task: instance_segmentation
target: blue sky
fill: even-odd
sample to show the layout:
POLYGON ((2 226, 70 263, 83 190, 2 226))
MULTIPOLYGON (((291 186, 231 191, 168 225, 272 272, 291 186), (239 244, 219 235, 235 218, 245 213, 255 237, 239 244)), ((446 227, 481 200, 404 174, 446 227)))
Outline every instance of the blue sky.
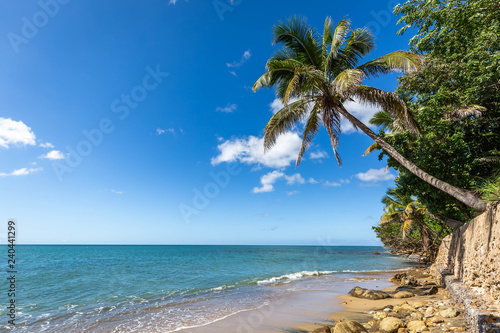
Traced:
MULTIPOLYGON (((395 170, 384 173, 385 163, 378 160, 377 154, 360 157, 372 142, 368 137, 345 126, 340 148, 344 166, 339 169, 333 156, 325 129, 321 131, 299 168, 293 168, 301 134, 293 132, 283 136, 269 154, 263 155, 261 142, 265 124, 278 104, 271 89, 253 93, 250 88, 264 70, 265 62, 277 47, 271 45, 272 25, 294 14, 306 16, 319 29, 328 15, 336 22, 346 15, 356 27, 368 26, 377 37, 377 48, 367 60, 398 49, 408 50, 408 36, 397 36, 396 18, 389 13, 395 1, 358 1, 354 4, 338 1, 237 1, 231 6, 228 1, 179 0, 114 2, 65 0, 18 1, 7 0, 0 3, 0 54, 0 221, 15 219, 18 224, 18 243, 30 244, 348 244, 365 245, 380 244, 371 229, 382 213, 381 198, 395 175, 395 170)), ((391 75, 365 82, 382 89, 394 90, 397 76, 391 75)), ((353 103, 348 108, 366 122, 376 109, 353 103)), ((1 230, 1 240, 5 242, 5 231, 1 230)))

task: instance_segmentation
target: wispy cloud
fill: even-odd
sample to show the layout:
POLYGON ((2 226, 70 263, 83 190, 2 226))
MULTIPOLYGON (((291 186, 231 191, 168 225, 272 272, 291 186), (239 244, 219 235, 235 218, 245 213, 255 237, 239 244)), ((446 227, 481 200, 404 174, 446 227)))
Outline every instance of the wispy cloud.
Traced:
POLYGON ((48 142, 44 143, 40 143, 39 146, 43 148, 54 148, 54 145, 48 142))
POLYGON ((216 110, 217 112, 230 113, 231 113, 237 110, 237 105, 235 104, 228 104, 224 107, 217 107, 216 110))
POLYGON ((46 154, 40 156, 40 158, 48 159, 53 160, 60 160, 65 158, 65 155, 60 151, 56 150, 52 150, 46 154))
POLYGON ((284 176, 284 173, 276 171, 273 171, 269 173, 262 176, 260 180, 262 186, 260 187, 254 187, 253 191, 251 192, 256 193, 261 193, 270 192, 274 191, 274 184, 276 181, 284 176))
POLYGON ((251 54, 250 49, 244 52, 240 60, 230 63, 226 63, 226 66, 229 68, 238 68, 242 66, 244 64, 251 58, 251 54))
POLYGON ((275 170, 266 174, 262 176, 260 180, 261 184, 261 187, 256 187, 251 191, 254 193, 259 193, 270 192, 274 191, 274 184, 280 179, 285 179, 287 185, 302 184, 306 183, 306 180, 299 174, 295 174, 290 176, 283 173, 275 170))
POLYGON ((374 182, 391 180, 395 179, 395 175, 394 175, 386 170, 386 168, 383 168, 379 169, 369 169, 367 172, 363 173, 359 173, 354 176, 364 182, 370 182, 374 183, 374 182))
POLYGON ((300 191, 294 190, 296 191, 291 191, 287 192, 287 195, 290 196, 300 193, 300 191))
POLYGON ((123 191, 119 191, 112 189, 111 192, 119 195, 124 194, 124 192, 123 191))
POLYGON ((21 121, 15 121, 9 118, 0 118, 0 147, 9 148, 9 146, 19 145, 20 146, 32 145, 36 145, 36 137, 30 127, 29 127, 21 121))
POLYGON ((337 182, 334 182, 326 181, 322 184, 325 186, 330 187, 338 187, 342 186, 342 184, 337 182))
POLYGON ((23 168, 12 171, 11 173, 0 173, 0 177, 20 176, 22 176, 37 172, 42 170, 42 168, 29 168, 31 169, 26 168, 23 168))
MULTIPOLYGON (((161 135, 166 133, 170 133, 175 134, 175 129, 173 128, 164 129, 160 128, 157 128, 156 131, 158 135, 161 135)), ((182 133, 182 130, 181 131, 182 133)))
POLYGON ((328 154, 324 151, 318 151, 314 152, 311 152, 309 156, 312 159, 320 159, 328 157, 328 154))
POLYGON ((217 165, 221 163, 239 162, 250 165, 254 164, 274 168, 283 168, 289 166, 291 162, 295 160, 301 145, 301 139, 297 133, 292 132, 288 132, 278 137, 274 146, 264 154, 263 142, 263 138, 252 136, 240 139, 233 139, 222 142, 217 147, 219 154, 211 159, 212 165, 217 165))

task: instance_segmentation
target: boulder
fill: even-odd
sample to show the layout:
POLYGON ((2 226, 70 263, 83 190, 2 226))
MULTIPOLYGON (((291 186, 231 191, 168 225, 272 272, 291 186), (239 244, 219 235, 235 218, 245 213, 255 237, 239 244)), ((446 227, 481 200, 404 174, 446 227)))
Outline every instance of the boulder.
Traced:
POLYGON ((420 312, 416 311, 418 312, 415 312, 411 313, 411 318, 414 320, 418 320, 420 321, 424 319, 424 315, 420 312))
POLYGON ((420 301, 419 301, 413 304, 413 307, 417 308, 421 308, 426 306, 427 304, 428 306, 428 302, 422 300, 420 301))
POLYGON ((416 296, 414 294, 408 291, 399 291, 392 295, 393 298, 399 299, 412 297, 416 296))
POLYGON ((407 273, 405 272, 401 273, 397 273, 387 280, 390 282, 396 283, 400 283, 400 282, 402 279, 407 277, 407 273))
POLYGON ((380 321, 378 326, 378 330, 383 333, 397 333, 399 328, 404 328, 405 325, 404 325, 403 321, 397 318, 391 317, 387 317, 380 321))
POLYGON ((351 290, 348 294, 354 297, 367 299, 374 300, 389 298, 391 297, 390 295, 382 291, 367 289, 362 288, 358 287, 356 287, 351 290))
POLYGON ((402 278, 400 284, 403 286, 415 286, 419 284, 414 276, 408 276, 404 278, 402 278))
POLYGON ((315 330, 311 333, 331 333, 331 331, 330 327, 326 326, 323 327, 315 330))
POLYGON ((360 324, 360 323, 353 321, 349 321, 345 322, 340 322, 335 326, 334 333, 357 333, 368 332, 365 327, 360 324))
POLYGON ((383 319, 387 317, 388 317, 388 315, 386 311, 379 311, 374 314, 373 313, 373 318, 377 320, 383 319))
POLYGON ((427 330, 427 327, 424 321, 411 321, 407 323, 407 328, 411 331, 421 332, 427 330))
POLYGON ((444 321, 444 319, 438 316, 434 316, 429 318, 426 320, 428 323, 436 324, 443 323, 444 321))
POLYGON ((448 308, 440 311, 440 315, 444 318, 453 318, 458 316, 459 314, 459 312, 454 308, 448 308))

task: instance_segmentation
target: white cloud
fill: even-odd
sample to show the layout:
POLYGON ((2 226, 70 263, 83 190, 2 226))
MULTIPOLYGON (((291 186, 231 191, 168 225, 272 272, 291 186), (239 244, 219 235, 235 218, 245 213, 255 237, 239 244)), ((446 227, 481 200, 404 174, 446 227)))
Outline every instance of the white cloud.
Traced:
MULTIPOLYGON (((156 131, 158 135, 160 135, 164 134, 168 132, 174 134, 175 134, 175 129, 171 128, 166 129, 158 128, 157 127, 156 131)), ((183 132, 182 129, 181 132, 183 132)))
POLYGON ((292 185, 297 183, 299 184, 303 184, 306 182, 304 178, 299 174, 295 174, 291 176, 284 176, 288 185, 292 185))
POLYGON ((228 104, 224 107, 217 107, 216 110, 218 112, 228 113, 232 113, 232 112, 236 111, 237 107, 237 105, 235 104, 228 104))
POLYGON ((379 169, 371 169, 364 173, 359 173, 355 175, 355 177, 363 181, 368 182, 375 182, 382 181, 391 180, 395 179, 395 176, 391 173, 386 170, 386 168, 383 168, 379 169))
POLYGON ((236 68, 241 67, 245 62, 251 58, 251 54, 250 50, 246 50, 243 54, 240 60, 241 61, 235 62, 237 61, 230 63, 226 63, 226 66, 229 68, 236 68))
POLYGON ((341 184, 337 182, 332 182, 326 181, 322 184, 325 186, 332 187, 340 187, 341 185, 341 184))
POLYGON ((252 192, 255 193, 259 193, 270 192, 274 191, 274 183, 279 179, 285 176, 285 174, 281 172, 275 171, 273 171, 269 173, 262 176, 260 180, 262 186, 260 187, 255 187, 252 192))
POLYGON ((234 71, 229 71, 230 74, 234 76, 237 76, 237 73, 234 71))
POLYGON ((259 138, 254 136, 249 136, 248 138, 228 140, 218 145, 219 155, 211 159, 212 166, 225 162, 233 162, 238 161, 247 164, 259 164, 267 167, 276 168, 281 168, 289 166, 292 161, 295 161, 301 144, 301 139, 297 133, 292 132, 288 132, 279 136, 274 146, 268 152, 264 154, 263 142, 263 138, 259 138))
POLYGON ((328 154, 324 151, 318 151, 314 152, 311 152, 309 156, 312 159, 320 159, 328 157, 328 154))
POLYGON ((10 173, 0 173, 0 177, 19 176, 27 175, 42 170, 42 168, 29 168, 31 169, 26 168, 22 168, 13 171, 10 173))
POLYGON ((340 179, 339 182, 343 184, 349 184, 351 181, 348 179, 340 179))
POLYGON ((288 192, 287 193, 288 196, 294 195, 300 193, 300 191, 290 191, 288 192))
POLYGON ((313 178, 309 178, 308 181, 308 182, 312 184, 315 184, 320 183, 318 181, 313 178))
POLYGON ((111 192, 119 195, 123 194, 125 192, 119 191, 112 189, 111 192))
POLYGON ((10 145, 19 145, 23 146, 36 144, 36 138, 30 127, 26 125, 21 121, 15 121, 9 118, 0 118, 0 147, 9 148, 10 145))
MULTIPOLYGON (((375 113, 381 110, 381 107, 368 105, 355 101, 348 101, 344 103, 345 108, 354 116, 366 125, 370 127, 374 128, 374 126, 369 124, 369 121, 375 113)), ((341 122, 341 129, 342 133, 347 133, 345 134, 351 133, 356 131, 353 126, 350 122, 343 118, 341 122)))
POLYGON ((39 146, 43 148, 54 148, 54 145, 48 142, 44 143, 40 143, 39 146))
POLYGON ((60 151, 56 150, 53 150, 48 153, 41 156, 39 157, 42 158, 53 160, 58 160, 63 159, 65 158, 64 154, 60 151))
MULTIPOLYGON (((279 179, 283 179, 286 181, 287 185, 302 184, 306 183, 306 181, 299 173, 289 176, 281 172, 276 170, 266 174, 261 177, 260 181, 262 186, 260 187, 255 187, 252 192, 255 193, 271 192, 274 191, 274 185, 279 179)), ((291 191, 297 193, 299 191, 291 191)))

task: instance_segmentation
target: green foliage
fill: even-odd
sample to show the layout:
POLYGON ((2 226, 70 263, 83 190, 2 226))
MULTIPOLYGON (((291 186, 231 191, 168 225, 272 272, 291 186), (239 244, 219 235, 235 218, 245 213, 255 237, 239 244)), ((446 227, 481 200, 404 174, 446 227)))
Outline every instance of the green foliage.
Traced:
POLYGON ((479 191, 482 195, 483 200, 488 203, 492 203, 500 201, 500 173, 498 173, 498 174, 487 181, 478 189, 479 191))
MULTIPOLYGON (((416 97, 408 104, 421 128, 421 138, 406 131, 387 135, 382 132, 381 136, 407 158, 425 171, 446 182, 471 191, 479 187, 499 168, 497 150, 500 145, 500 33, 500 2, 488 0, 463 1, 420 0, 410 0, 396 7, 396 13, 402 15, 400 22, 405 24, 401 33, 408 27, 416 28, 418 32, 411 40, 411 51, 426 56, 422 68, 400 78, 398 92, 416 97)), ((416 195, 429 211, 462 221, 466 221, 474 217, 475 211, 417 178, 390 157, 388 164, 400 171, 397 183, 410 195, 416 195)))

